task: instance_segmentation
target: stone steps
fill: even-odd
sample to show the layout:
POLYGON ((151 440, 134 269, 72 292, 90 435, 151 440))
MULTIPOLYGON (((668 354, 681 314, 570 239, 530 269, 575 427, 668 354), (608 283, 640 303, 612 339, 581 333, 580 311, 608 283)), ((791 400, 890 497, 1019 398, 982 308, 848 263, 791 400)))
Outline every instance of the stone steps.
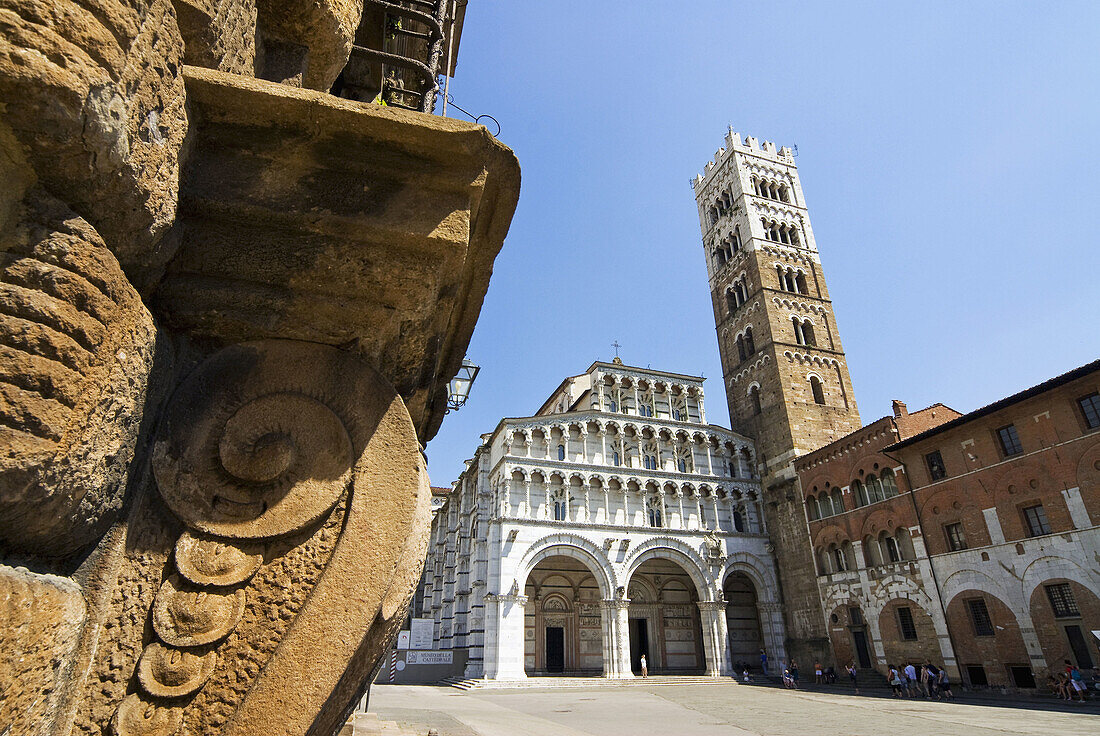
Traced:
POLYGON ((492 689, 521 689, 544 688, 557 689, 607 687, 694 685, 737 684, 736 679, 729 677, 689 676, 653 676, 646 678, 636 677, 632 679, 614 679, 598 677, 531 677, 524 680, 500 680, 449 678, 439 681, 437 685, 447 686, 464 691, 492 689))
MULTIPOLYGON (((406 729, 394 722, 380 720, 376 713, 354 713, 348 720, 337 736, 425 736, 425 732, 406 729)), ((429 736, 435 732, 427 731, 429 736)))

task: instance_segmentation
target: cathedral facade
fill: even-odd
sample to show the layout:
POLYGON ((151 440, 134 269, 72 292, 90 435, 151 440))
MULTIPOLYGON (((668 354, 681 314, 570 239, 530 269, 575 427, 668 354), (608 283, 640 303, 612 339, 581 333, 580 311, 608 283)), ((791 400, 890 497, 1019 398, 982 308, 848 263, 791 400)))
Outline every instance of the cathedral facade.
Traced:
POLYGON ((777 659, 784 657, 785 634, 774 564, 762 509, 754 443, 738 433, 706 423, 702 378, 626 366, 617 361, 593 364, 585 373, 567 378, 533 416, 503 419, 483 440, 436 516, 417 609, 435 620, 435 649, 466 652, 465 676, 504 680, 559 672, 633 678, 645 655, 650 673, 727 675, 740 662, 758 663, 761 648, 777 659))

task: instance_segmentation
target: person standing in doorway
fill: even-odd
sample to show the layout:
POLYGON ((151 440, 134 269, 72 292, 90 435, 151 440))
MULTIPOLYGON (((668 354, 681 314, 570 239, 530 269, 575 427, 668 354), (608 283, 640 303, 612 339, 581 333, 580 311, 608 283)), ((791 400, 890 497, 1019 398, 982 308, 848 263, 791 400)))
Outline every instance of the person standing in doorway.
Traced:
POLYGON ((815 664, 815 684, 824 684, 824 671, 821 662, 817 661, 815 664))
POLYGON ((643 678, 648 678, 648 672, 646 656, 643 654, 640 659, 640 663, 641 673, 643 678))
POLYGON ((768 656, 765 649, 761 647, 760 654, 761 670, 764 675, 768 674, 767 673, 767 668, 768 656))
POLYGON ((859 695, 858 682, 857 676, 858 672, 854 661, 851 661, 846 667, 855 695, 859 695))

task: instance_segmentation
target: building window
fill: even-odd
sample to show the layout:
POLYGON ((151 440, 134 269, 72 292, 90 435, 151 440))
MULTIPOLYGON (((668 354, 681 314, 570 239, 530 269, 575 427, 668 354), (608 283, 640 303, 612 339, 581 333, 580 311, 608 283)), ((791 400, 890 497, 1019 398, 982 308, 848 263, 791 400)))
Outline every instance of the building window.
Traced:
POLYGON ((897 608, 897 614, 901 635, 904 640, 917 640, 917 634, 911 609, 905 606, 897 608))
POLYGON ((861 481, 857 480, 852 480, 851 487, 851 493, 857 507, 868 505, 870 502, 866 490, 861 481))
POLYGON ((649 526, 658 528, 662 526, 662 512, 659 500, 655 498, 650 500, 648 511, 648 518, 649 526))
POLYGON ((884 540, 884 545, 889 562, 899 562, 901 558, 900 555, 896 539, 893 537, 887 536, 884 540))
POLYGON ((737 532, 744 532, 744 524, 743 517, 740 511, 735 510, 733 513, 733 517, 734 527, 737 532))
POLYGON ((681 458, 678 463, 679 472, 684 473, 688 472, 687 469, 687 463, 685 459, 681 458))
POLYGON ((944 531, 949 550, 952 551, 958 551, 967 549, 967 545, 963 528, 961 523, 956 522, 944 525, 944 531))
POLYGON ((980 598, 972 599, 966 601, 967 607, 969 612, 975 635, 980 637, 995 636, 994 628, 984 599, 980 598))
POLYGON ((646 454, 643 458, 643 465, 645 469, 650 470, 657 470, 657 459, 655 455, 646 454))
POLYGON ((1042 504, 1037 504, 1022 509, 1026 527, 1029 536, 1033 537, 1050 534, 1051 530, 1044 510, 1042 504))
POLYGON ((553 509, 554 520, 561 521, 567 521, 566 507, 566 503, 563 501, 555 501, 553 509))
POLYGON ((617 450, 613 452, 612 457, 612 461, 614 466, 621 466, 621 458, 620 454, 617 450))
POLYGON ((929 452, 925 457, 927 466, 932 480, 935 481, 946 477, 947 474, 940 451, 929 452))
POLYGON ((1006 457, 1022 453, 1022 446, 1019 439, 1017 430, 1014 425, 1008 425, 998 429, 997 433, 1003 453, 1006 457))
POLYGON ((1069 583, 1059 583, 1045 586, 1045 590, 1056 618, 1073 618, 1080 617, 1080 612, 1070 587, 1069 583))
POLYGON ((762 411, 761 403, 760 390, 758 386, 754 386, 750 389, 749 394, 753 412, 754 415, 760 415, 762 411))
POLYGON ((639 416, 652 418, 653 414, 652 406, 643 403, 639 405, 638 414, 639 416))
POLYGON ((837 572, 842 572, 847 570, 847 562, 845 558, 843 550, 839 548, 834 548, 833 553, 837 572))
POLYGON ((1095 392, 1084 397, 1078 399, 1078 404, 1081 410, 1088 428, 1092 429, 1100 427, 1100 393, 1095 392))
POLYGON ((559 461, 565 461, 565 448, 563 444, 559 444, 557 448, 557 455, 559 461))
POLYGON ((814 402, 820 405, 826 404, 821 381, 817 376, 810 376, 810 384, 814 402))

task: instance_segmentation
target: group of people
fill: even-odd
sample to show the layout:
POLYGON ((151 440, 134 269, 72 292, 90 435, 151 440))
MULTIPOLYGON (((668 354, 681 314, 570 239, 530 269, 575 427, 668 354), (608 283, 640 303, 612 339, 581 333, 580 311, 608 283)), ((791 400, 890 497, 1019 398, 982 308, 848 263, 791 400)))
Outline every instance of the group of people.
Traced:
MULTIPOLYGON (((893 697, 922 697, 932 699, 954 699, 949 677, 945 668, 936 666, 928 661, 918 669, 911 661, 901 668, 888 664, 887 681, 893 692, 893 697)), ((850 667, 855 668, 853 663, 850 667)))
POLYGON ((1065 670, 1060 673, 1052 673, 1048 678, 1048 685, 1057 695, 1061 700, 1082 702, 1086 701, 1088 687, 1084 676, 1079 668, 1068 660, 1064 660, 1065 670))

